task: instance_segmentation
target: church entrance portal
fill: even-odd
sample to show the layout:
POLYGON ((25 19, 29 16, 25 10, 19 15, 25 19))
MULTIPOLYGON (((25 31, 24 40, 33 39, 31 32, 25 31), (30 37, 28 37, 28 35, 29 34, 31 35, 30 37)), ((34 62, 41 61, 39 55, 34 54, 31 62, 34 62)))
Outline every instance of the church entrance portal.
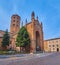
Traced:
POLYGON ((36 52, 40 52, 41 51, 40 42, 40 36, 38 31, 36 31, 36 52))

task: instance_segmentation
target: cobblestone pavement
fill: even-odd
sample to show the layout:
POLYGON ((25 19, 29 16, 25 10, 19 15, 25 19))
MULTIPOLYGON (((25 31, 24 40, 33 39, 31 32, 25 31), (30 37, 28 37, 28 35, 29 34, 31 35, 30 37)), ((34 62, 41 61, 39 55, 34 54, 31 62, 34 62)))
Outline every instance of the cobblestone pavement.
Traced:
POLYGON ((23 57, 15 57, 4 59, 0 59, 0 65, 60 65, 60 53, 55 53, 51 54, 42 54, 30 55, 23 57))

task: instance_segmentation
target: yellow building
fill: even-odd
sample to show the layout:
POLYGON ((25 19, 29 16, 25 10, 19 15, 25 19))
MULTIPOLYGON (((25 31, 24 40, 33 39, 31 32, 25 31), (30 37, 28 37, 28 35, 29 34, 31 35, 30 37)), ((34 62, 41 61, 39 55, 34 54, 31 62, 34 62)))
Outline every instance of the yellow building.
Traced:
POLYGON ((49 39, 44 41, 44 51, 47 52, 59 52, 60 50, 60 38, 52 38, 54 39, 49 39))

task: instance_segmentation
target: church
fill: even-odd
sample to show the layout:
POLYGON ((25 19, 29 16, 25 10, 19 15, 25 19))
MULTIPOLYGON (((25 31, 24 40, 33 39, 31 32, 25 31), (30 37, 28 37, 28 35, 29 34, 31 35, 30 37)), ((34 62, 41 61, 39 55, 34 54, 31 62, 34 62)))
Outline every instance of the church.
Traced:
MULTIPOLYGON (((28 24, 26 19, 26 23, 25 26, 29 35, 31 41, 30 46, 30 52, 35 53, 33 52, 42 51, 44 50, 44 44, 43 33, 43 29, 42 22, 39 22, 38 17, 35 18, 35 14, 36 13, 32 12, 31 16, 31 20, 28 24)), ((16 49, 16 38, 18 33, 20 29, 21 17, 19 15, 15 14, 14 15, 13 14, 11 18, 10 29, 10 33, 9 31, 10 39, 10 46, 12 49, 16 49)), ((1 44, 3 43, 1 43, 4 33, 6 32, 1 30, 0 31, 0 47, 1 49, 1 44)))

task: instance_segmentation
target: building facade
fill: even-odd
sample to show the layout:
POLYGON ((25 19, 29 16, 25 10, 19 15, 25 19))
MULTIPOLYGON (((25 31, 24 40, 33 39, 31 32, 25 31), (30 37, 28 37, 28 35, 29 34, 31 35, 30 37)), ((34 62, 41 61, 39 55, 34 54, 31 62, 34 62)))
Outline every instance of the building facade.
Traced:
MULTIPOLYGON (((27 30, 31 41, 30 46, 30 52, 34 52, 33 53, 37 51, 43 51, 44 47, 43 36, 43 28, 42 23, 39 22, 38 18, 37 16, 35 20, 35 14, 36 13, 32 12, 31 17, 31 22, 27 23, 27 19, 26 21, 26 25, 25 26, 27 30)), ((10 29, 10 33, 9 31, 11 45, 10 46, 14 49, 16 49, 16 44, 15 46, 16 40, 16 38, 18 33, 20 29, 21 17, 18 15, 12 15, 11 20, 10 29)), ((3 37, 3 34, 1 32, 0 35, 1 41, 3 37), (2 38, 1 36, 2 34, 2 38)))
POLYGON ((29 34, 31 42, 31 46, 30 49, 31 47, 31 52, 42 51, 43 51, 43 32, 42 23, 39 23, 38 16, 35 20, 35 14, 36 13, 32 12, 31 17, 31 22, 26 25, 26 28, 29 34))
POLYGON ((49 39, 44 41, 44 51, 47 52, 59 52, 60 50, 60 38, 52 38, 54 39, 49 39))

